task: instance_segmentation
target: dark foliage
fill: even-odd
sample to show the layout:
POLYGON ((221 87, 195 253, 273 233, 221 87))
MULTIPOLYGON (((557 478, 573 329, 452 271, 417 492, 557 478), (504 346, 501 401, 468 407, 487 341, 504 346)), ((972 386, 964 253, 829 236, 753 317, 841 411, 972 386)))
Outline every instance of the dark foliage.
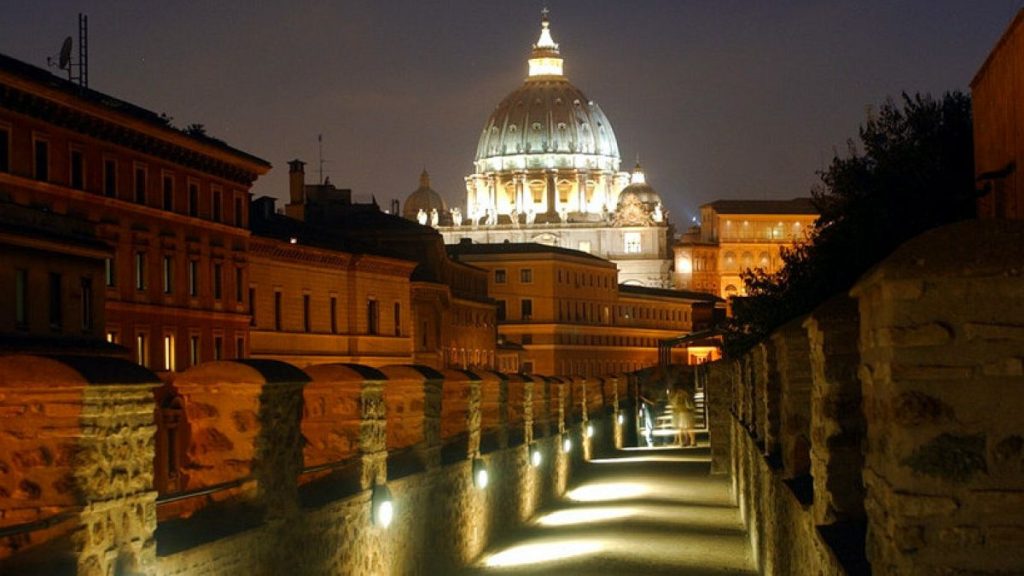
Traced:
POLYGON ((904 242, 931 228, 974 216, 974 176, 970 96, 956 91, 937 99, 927 95, 903 95, 899 103, 889 99, 861 126, 859 147, 851 139, 846 156, 835 155, 826 171, 819 173, 821 182, 811 193, 821 214, 807 241, 783 252, 784 269, 771 275, 758 270, 743 274, 748 297, 735 300, 726 352, 740 353, 786 321, 809 312, 835 293, 848 290, 860 276, 904 242))

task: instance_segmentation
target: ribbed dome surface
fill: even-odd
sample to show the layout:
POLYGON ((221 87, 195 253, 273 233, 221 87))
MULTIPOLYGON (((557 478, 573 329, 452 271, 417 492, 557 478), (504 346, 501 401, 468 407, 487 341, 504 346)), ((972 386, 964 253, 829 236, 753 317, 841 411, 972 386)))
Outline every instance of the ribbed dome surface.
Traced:
POLYGON ((526 155, 524 168, 565 166, 617 170, 619 153, 612 127, 598 105, 589 99, 577 88, 562 77, 542 77, 528 79, 524 85, 507 96, 495 109, 488 119, 481 135, 476 156, 478 170, 486 169, 486 161, 505 157, 526 155), (551 162, 551 154, 564 156, 551 162))

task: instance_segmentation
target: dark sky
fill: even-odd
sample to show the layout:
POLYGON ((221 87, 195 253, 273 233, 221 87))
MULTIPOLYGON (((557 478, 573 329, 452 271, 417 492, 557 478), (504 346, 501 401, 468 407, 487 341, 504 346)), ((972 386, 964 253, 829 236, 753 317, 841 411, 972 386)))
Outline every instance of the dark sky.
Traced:
MULTIPOLYGON (((209 133, 271 162, 276 168, 256 183, 254 194, 286 197, 288 159, 307 160, 307 180, 317 178, 317 134, 323 133, 326 172, 337 186, 352 188, 358 198, 374 194, 381 204, 415 190, 422 167, 431 171, 433 187, 455 204, 465 202, 463 177, 471 172, 479 132, 496 103, 523 82, 530 45, 538 38, 541 1, 319 1, 313 2, 4 0, 0 15, 0 52, 40 66, 57 53, 64 36, 76 34, 77 12, 89 14, 90 87, 173 117, 176 124, 204 123, 209 133)), ((809 194, 818 170, 855 135, 867 108, 901 92, 963 90, 1024 0, 736 0, 550 1, 553 37, 560 44, 568 78, 601 106, 612 123, 626 170, 640 153, 650 183, 662 194, 676 223, 688 220, 698 205, 719 198, 787 198, 809 194)))

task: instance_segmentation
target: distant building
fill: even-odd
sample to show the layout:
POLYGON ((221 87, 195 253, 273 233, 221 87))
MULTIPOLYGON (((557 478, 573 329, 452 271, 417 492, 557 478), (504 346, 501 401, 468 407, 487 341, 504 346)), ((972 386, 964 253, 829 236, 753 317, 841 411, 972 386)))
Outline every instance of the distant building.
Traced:
MULTIPOLYGON (((137 363, 157 371, 181 370, 206 359, 245 357, 248 342, 248 194, 254 179, 270 170, 266 162, 215 139, 174 129, 159 115, 129 103, 61 79, 43 70, 0 54, 0 189, 12 203, 83 220, 95 228, 96 237, 111 248, 100 275, 82 270, 67 273, 60 286, 70 294, 82 291, 81 278, 88 277, 97 302, 105 300, 105 325, 98 315, 96 327, 111 342, 126 346, 137 363)), ((34 278, 33 289, 47 282, 34 278)), ((63 319, 68 326, 78 320, 63 319)))
POLYGON ((484 124, 475 158, 474 173, 466 177, 466 202, 464 208, 452 208, 451 226, 442 221, 439 228, 447 244, 456 244, 465 238, 477 243, 535 243, 579 250, 613 261, 618 267, 618 282, 663 288, 671 287, 671 230, 661 198, 647 182, 639 162, 632 174, 620 170, 619 150, 611 124, 598 105, 573 85, 563 73, 563 61, 545 13, 539 38, 530 55, 528 76, 523 84, 501 101, 484 124))
POLYGON ((323 363, 342 362, 377 366, 413 363, 410 276, 416 266, 415 262, 368 253, 366 247, 331 229, 309 224, 274 212, 274 198, 264 197, 254 201, 250 220, 252 233, 249 247, 250 279, 248 299, 251 307, 250 352, 251 357, 283 360, 300 367, 323 363))
POLYGON ((408 196, 403 205, 401 215, 405 218, 426 225, 451 225, 452 219, 447 204, 442 196, 431 188, 429 174, 424 169, 420 176, 419 187, 408 196))
MULTIPOLYGON (((657 364, 659 342, 711 327, 717 298, 706 294, 617 284, 616 264, 583 252, 533 243, 476 244, 465 241, 447 248, 452 257, 488 271, 490 297, 497 301, 499 339, 523 346, 520 368, 524 373, 595 376, 636 370, 657 364)), ((691 358, 684 346, 673 351, 674 362, 685 363, 691 358)))
POLYGON ((1024 10, 1020 10, 971 82, 973 109, 975 166, 978 187, 984 193, 977 202, 978 214, 982 218, 1024 219, 1024 180, 1019 173, 1024 167, 1024 10))
MULTIPOLYGON (((496 332, 494 304, 487 295, 487 277, 482 270, 451 260, 445 252, 443 240, 435 229, 381 211, 376 203, 366 204, 352 203, 350 191, 337 189, 328 183, 317 186, 304 185, 304 163, 296 160, 290 163, 290 202, 286 207, 287 214, 323 229, 368 253, 391 257, 416 263, 410 279, 412 362, 432 367, 494 368, 496 364, 496 332)), ((386 308, 387 303, 393 304, 393 292, 402 282, 386 287, 375 278, 378 293, 388 295, 378 298, 368 291, 365 298, 381 302, 378 313, 383 323, 391 322, 393 311, 386 308)))
POLYGON ((721 200, 701 206, 701 225, 689 230, 675 247, 674 283, 676 288, 714 294, 723 298, 746 294, 740 275, 745 270, 759 268, 771 273, 779 270, 784 264, 781 258, 781 248, 791 246, 805 238, 817 219, 819 213, 809 198, 798 198, 791 200, 721 200))

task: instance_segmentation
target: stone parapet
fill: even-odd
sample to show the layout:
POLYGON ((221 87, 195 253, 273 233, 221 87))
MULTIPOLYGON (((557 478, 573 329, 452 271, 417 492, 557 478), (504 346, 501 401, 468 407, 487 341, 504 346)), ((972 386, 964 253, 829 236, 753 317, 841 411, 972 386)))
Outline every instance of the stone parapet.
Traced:
POLYGON ((814 520, 821 525, 847 521, 861 522, 864 518, 864 492, 862 474, 864 460, 861 447, 864 437, 866 424, 861 406, 861 383, 856 374, 860 358, 858 349, 859 317, 856 302, 843 294, 818 307, 804 323, 809 338, 813 385, 811 393, 811 474, 814 480, 814 520))
POLYGON ((1024 275, 1024 222, 967 221, 932 230, 903 245, 865 277, 850 292, 858 301, 860 317, 860 376, 867 429, 864 469, 868 526, 867 551, 873 567, 882 574, 949 573, 1018 573, 1024 570, 1024 439, 1019 422, 1024 408, 1024 298, 1024 275))
POLYGON ((780 387, 779 418, 779 440, 783 475, 788 479, 810 474, 810 445, 811 395, 812 384, 809 342, 803 324, 804 318, 798 318, 775 331, 770 337, 776 355, 780 387))

